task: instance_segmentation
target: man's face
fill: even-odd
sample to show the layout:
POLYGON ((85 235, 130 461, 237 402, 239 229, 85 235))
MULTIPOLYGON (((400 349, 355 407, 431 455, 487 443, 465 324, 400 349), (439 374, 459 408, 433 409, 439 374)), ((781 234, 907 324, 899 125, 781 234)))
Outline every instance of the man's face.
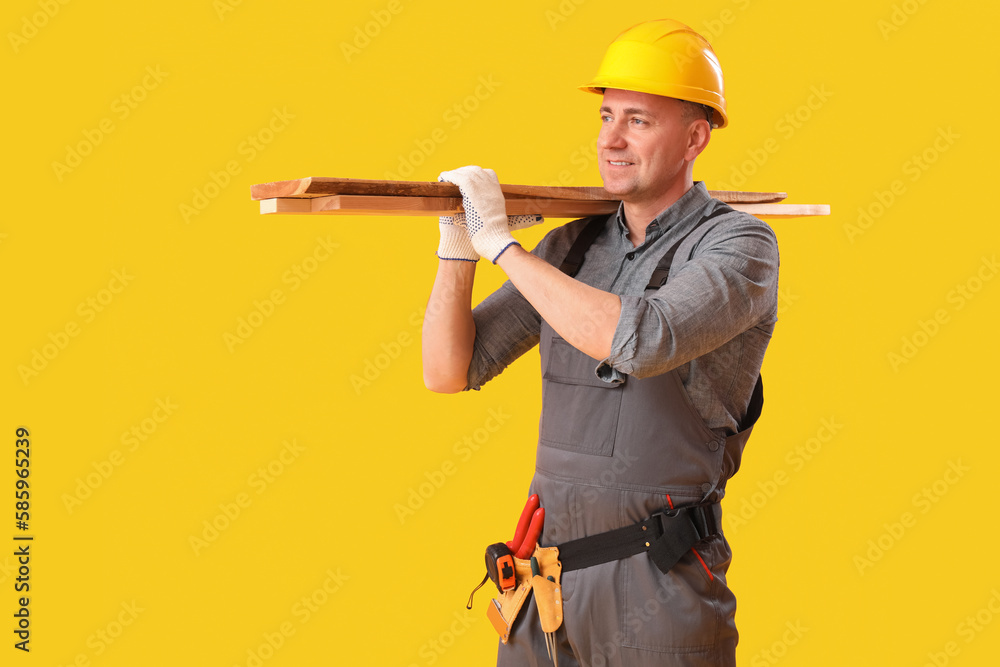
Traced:
POLYGON ((689 146, 689 123, 684 121, 684 104, 676 99, 644 93, 609 88, 605 90, 600 111, 602 123, 597 143, 600 173, 606 190, 627 202, 639 204, 654 201, 684 177, 689 146))

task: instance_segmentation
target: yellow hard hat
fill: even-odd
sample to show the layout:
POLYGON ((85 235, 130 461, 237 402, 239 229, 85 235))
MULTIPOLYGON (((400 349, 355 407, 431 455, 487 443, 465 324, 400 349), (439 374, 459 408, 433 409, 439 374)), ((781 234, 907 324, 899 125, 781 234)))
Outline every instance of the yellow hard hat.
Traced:
POLYGON ((597 74, 589 84, 579 89, 602 94, 607 87, 676 98, 709 106, 714 110, 713 125, 717 128, 725 127, 728 123, 721 66, 708 41, 685 24, 669 19, 661 19, 638 24, 622 32, 608 48, 597 74))

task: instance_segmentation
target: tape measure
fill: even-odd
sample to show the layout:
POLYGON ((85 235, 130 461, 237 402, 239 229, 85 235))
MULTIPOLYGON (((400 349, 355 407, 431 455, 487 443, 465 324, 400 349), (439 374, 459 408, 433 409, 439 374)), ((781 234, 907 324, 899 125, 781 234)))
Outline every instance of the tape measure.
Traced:
POLYGON ((509 547, 504 543, 496 543, 487 547, 485 557, 488 576, 497 587, 500 592, 513 589, 516 583, 513 555, 509 547))

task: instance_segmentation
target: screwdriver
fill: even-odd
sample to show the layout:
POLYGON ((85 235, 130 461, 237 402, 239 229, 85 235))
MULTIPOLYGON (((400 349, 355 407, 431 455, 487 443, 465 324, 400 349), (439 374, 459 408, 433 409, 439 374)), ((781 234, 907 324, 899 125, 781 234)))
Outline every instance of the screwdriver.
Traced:
MULTIPOLYGON (((548 657, 553 661, 553 667, 558 667, 558 659, 555 632, 547 632, 543 626, 548 657)), ((535 586, 536 596, 536 604, 539 608, 541 619, 542 615, 542 607, 547 605, 547 600, 544 600, 542 595, 538 595, 541 591, 535 586)), ((537 559, 533 555, 530 560, 531 569, 533 577, 541 575, 537 559)), ((555 578, 550 575, 545 579, 550 582, 555 582, 555 578)))

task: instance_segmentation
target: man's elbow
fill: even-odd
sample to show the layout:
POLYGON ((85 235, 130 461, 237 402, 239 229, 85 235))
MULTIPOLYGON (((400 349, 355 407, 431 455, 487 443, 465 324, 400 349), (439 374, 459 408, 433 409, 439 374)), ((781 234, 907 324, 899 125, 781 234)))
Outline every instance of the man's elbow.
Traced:
POLYGON ((464 390, 467 385, 467 381, 465 377, 444 376, 424 371, 423 377, 424 383, 427 389, 435 393, 450 394, 459 393, 464 390))

